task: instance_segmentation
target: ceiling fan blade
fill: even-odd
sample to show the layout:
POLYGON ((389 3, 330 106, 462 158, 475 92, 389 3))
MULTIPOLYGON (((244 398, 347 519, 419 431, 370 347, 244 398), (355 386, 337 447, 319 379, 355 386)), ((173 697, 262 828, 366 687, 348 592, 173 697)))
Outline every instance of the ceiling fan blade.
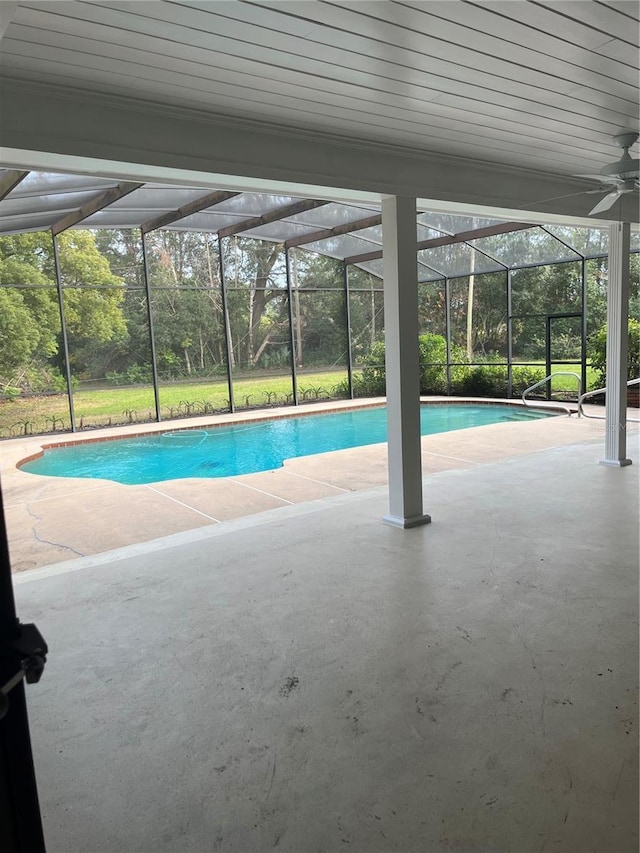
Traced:
POLYGON ((602 184, 616 185, 623 182, 623 179, 615 176, 607 176, 600 174, 582 174, 578 175, 574 175, 573 177, 589 179, 598 181, 602 184))
POLYGON ((620 197, 620 193, 616 190, 609 193, 590 211, 588 215, 592 215, 603 212, 610 209, 620 197))

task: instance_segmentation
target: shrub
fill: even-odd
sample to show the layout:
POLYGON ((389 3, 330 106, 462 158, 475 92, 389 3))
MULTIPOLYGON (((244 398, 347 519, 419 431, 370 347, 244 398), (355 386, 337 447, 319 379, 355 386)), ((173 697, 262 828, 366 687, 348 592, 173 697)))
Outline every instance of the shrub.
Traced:
POLYGON ((20 396, 22 392, 21 388, 11 385, 3 385, 1 391, 2 397, 9 400, 13 400, 20 396))
POLYGON ((139 365, 135 364, 128 367, 126 371, 120 373, 116 372, 110 372, 106 374, 106 379, 115 386, 125 385, 146 384, 153 382, 153 377, 151 369, 148 365, 139 365))
MULTIPOLYGON (((31 367, 21 371, 19 375, 13 376, 5 383, 0 380, 0 394, 10 399, 14 399, 21 395, 59 393, 67 393, 67 387, 66 376, 47 366, 31 367)), ((78 386, 78 379, 74 376, 71 380, 73 389, 78 386)))
POLYGON ((372 396, 384 395, 386 391, 385 345, 383 341, 378 341, 372 347, 369 353, 363 360, 364 365, 359 383, 360 396, 374 395, 372 396))
MULTIPOLYGON (((447 385, 446 366, 446 342, 444 336, 432 334, 427 334, 419 336, 420 383, 420 394, 427 394, 445 393, 447 385)), ((382 340, 373 345, 368 355, 363 359, 364 365, 361 376, 357 381, 354 374, 354 392, 359 396, 376 395, 385 395, 386 388, 385 345, 382 340)))
POLYGON ((466 367, 458 368, 452 378, 452 392, 457 395, 466 396, 493 397, 505 397, 507 393, 507 371, 506 367, 483 366, 466 367))
POLYGON ((443 336, 429 333, 419 336, 420 380, 420 394, 439 394, 446 393, 447 387, 447 375, 446 368, 447 358, 446 341, 443 336))
MULTIPOLYGON (((354 372, 352 375, 352 385, 354 398, 374 396, 379 396, 384 394, 384 390, 379 391, 372 387, 370 382, 366 381, 362 372, 354 372)), ((336 383, 332 388, 332 396, 336 398, 349 398, 350 394, 348 378, 346 378, 336 383)))
MULTIPOLYGON (((599 374, 599 381, 602 387, 606 387, 606 354, 607 328, 605 323, 598 331, 591 335, 587 343, 588 351, 592 366, 599 374)), ((627 381, 640 377, 640 322, 630 318, 628 322, 628 342, 627 381)))
MULTIPOLYGON (((348 378, 346 378, 333 385, 330 393, 333 398, 349 398, 350 394, 350 391, 348 378)), ((358 380, 361 374, 352 374, 352 381, 354 396, 358 396, 356 389, 357 378, 358 380)))
POLYGON ((541 368, 536 368, 524 366, 518 367, 512 367, 512 397, 521 396, 526 389, 545 378, 545 370, 541 368))

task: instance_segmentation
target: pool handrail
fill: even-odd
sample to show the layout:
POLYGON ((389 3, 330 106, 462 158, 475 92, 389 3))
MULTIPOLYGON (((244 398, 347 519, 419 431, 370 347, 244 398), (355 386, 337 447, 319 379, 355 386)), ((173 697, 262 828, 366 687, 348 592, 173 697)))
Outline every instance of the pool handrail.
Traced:
MULTIPOLYGON (((528 404, 525 396, 531 391, 545 384, 555 377, 564 375, 567 376, 572 376, 576 378, 578 382, 578 401, 580 400, 582 388, 582 380, 579 374, 571 371, 559 371, 549 375, 525 389, 522 394, 522 402, 526 407, 528 404)), ((560 404, 555 404, 564 409, 570 418, 573 413, 573 411, 567 406, 560 404)), ((580 418, 580 406, 578 405, 577 413, 580 418)))
MULTIPOLYGON (((606 420, 606 415, 599 415, 589 414, 582 409, 582 405, 585 399, 595 396, 599 394, 606 393, 607 389, 604 387, 585 392, 585 393, 579 396, 578 401, 578 413, 587 418, 606 420)), ((626 386, 627 387, 640 384, 640 378, 627 381, 626 386)), ((640 419, 627 417, 625 421, 637 423, 640 423, 640 419)))

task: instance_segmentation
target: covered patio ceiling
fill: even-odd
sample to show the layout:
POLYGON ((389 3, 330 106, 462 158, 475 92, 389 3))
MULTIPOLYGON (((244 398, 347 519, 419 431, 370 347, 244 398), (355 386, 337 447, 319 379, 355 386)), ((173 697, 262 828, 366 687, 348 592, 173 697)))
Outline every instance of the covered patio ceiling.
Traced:
POLYGON ((23 0, 7 4, 2 60, 7 76, 136 97, 172 105, 260 119, 323 132, 329 128, 350 137, 419 148, 448 155, 477 158, 564 174, 596 172, 612 152, 611 137, 622 125, 637 123, 638 4, 632 0, 617 2, 483 2, 372 2, 269 0, 250 2, 179 0, 175 2, 71 2, 67 0, 23 0))
MULTIPOLYGON (((371 203, 350 204, 270 193, 238 192, 200 187, 126 181, 83 175, 0 169, 0 234, 50 230, 54 236, 70 228, 99 229, 139 229, 143 235, 159 229, 212 233, 221 238, 237 236, 282 243, 286 249, 298 247, 342 260, 382 277, 382 219, 380 205, 371 203)), ((425 281, 518 268, 525 266, 607 256, 608 247, 607 231, 601 228, 583 229, 509 221, 486 217, 420 211, 417 218, 419 281, 425 281)), ((640 250, 640 234, 633 232, 632 250, 640 250)))
MULTIPOLYGON (((584 220, 596 202, 597 181, 585 179, 621 155, 612 137, 638 127, 638 4, 635 0, 559 2, 473 0, 469 2, 298 2, 287 0, 198 2, 194 0, 110 2, 14 0, 0 4, 2 51, 0 162, 13 168, 64 171, 209 188, 222 191, 249 190, 377 205, 382 194, 418 197, 424 211, 458 212, 462 205, 478 207, 480 216, 540 224, 584 220)), ((637 195, 629 193, 601 218, 638 222, 637 195)), ((296 235, 305 236, 305 223, 298 218, 296 235)))

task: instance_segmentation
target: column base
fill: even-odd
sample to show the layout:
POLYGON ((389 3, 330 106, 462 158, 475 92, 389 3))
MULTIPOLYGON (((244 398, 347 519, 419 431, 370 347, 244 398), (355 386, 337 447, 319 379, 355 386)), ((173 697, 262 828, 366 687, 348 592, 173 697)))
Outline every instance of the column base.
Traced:
POLYGON ((420 526, 428 524, 431 522, 431 516, 426 514, 406 518, 390 515, 385 515, 382 520, 385 524, 398 528, 406 529, 420 526))
POLYGON ((628 466, 632 464, 632 459, 626 458, 622 460, 610 460, 604 459, 599 461, 599 464, 604 465, 610 467, 624 467, 628 466))

